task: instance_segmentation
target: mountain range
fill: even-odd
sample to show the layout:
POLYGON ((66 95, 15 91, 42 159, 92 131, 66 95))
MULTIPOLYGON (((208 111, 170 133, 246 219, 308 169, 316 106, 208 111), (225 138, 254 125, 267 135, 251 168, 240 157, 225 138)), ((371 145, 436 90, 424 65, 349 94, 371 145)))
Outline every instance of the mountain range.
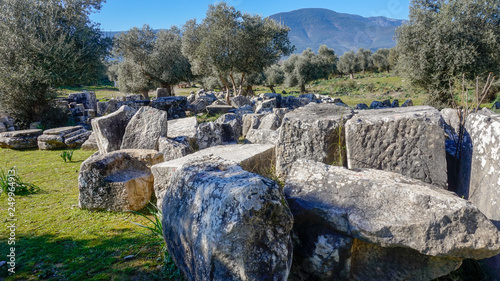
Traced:
POLYGON ((335 50, 335 53, 340 55, 350 50, 356 50, 360 48, 370 49, 374 51, 380 48, 389 48, 394 47, 396 43, 393 38, 395 34, 395 29, 401 25, 404 21, 383 17, 370 17, 366 18, 362 16, 335 12, 331 10, 318 8, 306 8, 272 15, 269 17, 284 24, 290 28, 289 35, 290 40, 296 47, 296 53, 300 53, 305 49, 310 48, 314 51, 318 50, 320 45, 324 44, 335 50))
MULTIPOLYGON (((380 48, 389 48, 394 47, 396 43, 393 38, 395 34, 395 29, 401 25, 404 21, 383 17, 362 17, 362 16, 336 12, 328 9, 316 8, 306 8, 288 12, 278 13, 269 17, 289 27, 289 38, 296 48, 295 53, 300 53, 305 49, 310 48, 314 51, 318 50, 320 45, 324 44, 334 49, 336 54, 341 55, 345 52, 352 50, 356 51, 360 48, 370 49, 374 51, 380 48)), ((103 32, 106 37, 113 37, 122 31, 103 32)))

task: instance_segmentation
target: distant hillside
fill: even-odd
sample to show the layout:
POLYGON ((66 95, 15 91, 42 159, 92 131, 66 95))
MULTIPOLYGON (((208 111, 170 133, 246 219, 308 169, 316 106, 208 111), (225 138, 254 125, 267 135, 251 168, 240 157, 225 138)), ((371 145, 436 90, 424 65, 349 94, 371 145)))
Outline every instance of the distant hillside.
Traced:
POLYGON ((389 48, 393 47, 397 44, 393 39, 395 33, 395 29, 403 23, 403 20, 392 19, 384 17, 372 17, 366 18, 361 16, 335 12, 327 9, 313 8, 306 8, 293 11, 275 14, 269 17, 275 20, 281 22, 290 27, 289 38, 296 47, 296 53, 300 53, 308 47, 314 51, 318 50, 320 45, 325 44, 330 48, 334 49, 336 54, 340 55, 350 50, 356 50, 361 47, 375 50, 379 48, 389 48))

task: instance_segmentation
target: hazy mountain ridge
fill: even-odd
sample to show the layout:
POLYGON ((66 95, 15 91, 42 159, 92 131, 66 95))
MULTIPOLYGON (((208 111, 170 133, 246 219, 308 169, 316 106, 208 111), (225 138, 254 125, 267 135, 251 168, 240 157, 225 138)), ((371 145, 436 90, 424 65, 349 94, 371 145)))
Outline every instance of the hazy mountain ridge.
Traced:
MULTIPOLYGON (((328 9, 316 8, 306 8, 287 12, 277 13, 269 17, 290 27, 289 37, 291 41, 296 47, 295 53, 300 53, 304 50, 309 47, 314 51, 318 51, 320 45, 325 44, 330 48, 334 49, 336 54, 340 55, 350 50, 356 50, 361 47, 370 49, 374 51, 379 48, 389 48, 393 47, 397 44, 393 39, 395 33, 395 29, 404 22, 401 20, 388 18, 379 16, 366 18, 362 16, 336 12, 328 9)), ((108 37, 112 37, 124 31, 103 31, 104 36, 108 37)))
POLYGON ((329 48, 333 48, 336 53, 340 55, 349 50, 356 50, 361 47, 375 50, 379 48, 391 48, 397 44, 393 39, 395 33, 395 29, 403 23, 403 21, 379 16, 366 18, 362 16, 335 12, 331 10, 318 8, 307 8, 272 15, 269 17, 290 27, 289 38, 296 47, 296 53, 299 53, 309 47, 315 51, 318 49, 321 44, 326 44, 329 48))

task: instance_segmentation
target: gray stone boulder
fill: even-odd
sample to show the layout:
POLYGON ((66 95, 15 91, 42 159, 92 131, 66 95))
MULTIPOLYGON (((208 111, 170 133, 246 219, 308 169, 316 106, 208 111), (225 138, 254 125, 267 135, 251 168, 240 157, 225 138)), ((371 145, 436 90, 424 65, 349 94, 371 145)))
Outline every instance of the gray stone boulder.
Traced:
POLYGON ((279 130, 263 129, 250 129, 247 134, 246 137, 246 141, 247 143, 256 144, 271 144, 276 145, 278 144, 279 130))
POLYGON ((120 149, 127 125, 132 118, 136 112, 136 110, 124 105, 114 112, 105 116, 97 118, 92 120, 92 128, 96 138, 100 153, 103 154, 118 150, 120 149))
POLYGON ((38 147, 42 150, 47 150, 63 148, 71 147, 72 148, 79 147, 87 140, 91 133, 85 129, 81 126, 70 126, 68 127, 64 127, 52 129, 45 130, 42 135, 37 138, 38 147))
POLYGON ((500 234, 494 225, 472 203, 438 187, 391 172, 368 169, 347 170, 343 167, 335 167, 308 160, 298 160, 293 166, 288 176, 285 187, 285 193, 295 219, 294 230, 296 234, 294 263, 299 266, 298 270, 317 277, 336 271, 341 276, 350 276, 342 279, 365 280, 430 280, 447 274, 460 266, 461 260, 466 258, 479 259, 490 257, 500 252, 500 234), (304 267, 309 263, 314 263, 314 267, 304 267), (320 269, 317 273, 314 268, 320 269))
POLYGON ((214 116, 218 114, 225 114, 229 112, 234 107, 227 105, 209 105, 211 106, 207 106, 206 109, 209 115, 214 116))
POLYGON ((96 97, 95 92, 91 91, 90 92, 86 92, 72 93, 68 95, 68 101, 70 102, 74 102, 78 104, 83 104, 84 108, 87 109, 92 109, 97 110, 97 101, 96 97))
POLYGON ((153 165, 163 162, 163 155, 157 151, 153 150, 134 150, 123 150, 97 155, 89 158, 82 163, 78 180, 79 186, 79 207, 83 209, 96 210, 119 211, 139 210, 145 207, 149 202, 154 192, 154 178, 150 169, 153 165))
POLYGON ((277 114, 271 113, 272 114, 265 115, 265 116, 261 118, 259 127, 258 128, 258 129, 262 129, 277 130, 281 125, 281 120, 279 116, 277 114))
POLYGON ((344 153, 338 146, 340 137, 342 143, 344 132, 343 128, 345 122, 353 116, 352 109, 331 104, 320 104, 312 103, 300 108, 286 114, 283 120, 276 149, 276 172, 279 177, 285 178, 287 173, 294 161, 304 158, 321 162, 331 164, 337 159, 336 154, 344 153))
POLYGON ((168 121, 168 128, 167 137, 171 139, 175 139, 181 137, 187 138, 191 150, 195 150, 198 149, 197 138, 197 133, 198 123, 196 117, 186 117, 188 118, 183 118, 171 120, 168 121))
POLYGON ((251 106, 253 105, 252 101, 248 98, 244 96, 239 95, 231 99, 231 105, 237 108, 247 105, 251 106))
POLYGON ((186 117, 187 103, 187 97, 183 96, 172 96, 168 97, 161 97, 154 100, 150 103, 151 107, 161 110, 166 111, 169 119, 173 119, 182 118, 186 117))
POLYGON ((370 106, 370 109, 380 109, 386 107, 388 106, 384 106, 384 104, 382 102, 378 101, 373 101, 370 106))
POLYGON ((197 99, 188 105, 187 109, 193 113, 196 114, 200 113, 204 113, 206 111, 206 107, 210 104, 204 99, 197 99))
POLYGON ((228 113, 219 117, 215 122, 221 124, 222 130, 222 139, 224 143, 230 143, 237 142, 242 133, 242 122, 238 115, 232 113, 228 113))
POLYGON ((296 108, 302 107, 310 103, 310 100, 306 98, 300 98, 293 96, 285 96, 287 97, 283 97, 281 103, 281 107, 291 109, 298 109, 296 108))
POLYGON ((354 109, 359 110, 365 110, 369 109, 368 105, 367 105, 364 103, 360 103, 356 104, 356 105, 354 109))
POLYGON ((176 140, 165 137, 161 137, 158 142, 159 147, 158 151, 164 155, 164 161, 168 161, 180 158, 185 156, 192 152, 192 150, 188 141, 187 138, 180 137, 176 140))
POLYGON ((202 123, 198 125, 197 132, 198 145, 199 149, 204 149, 213 146, 221 145, 223 141, 223 136, 222 138, 223 132, 222 126, 220 123, 212 122, 205 122, 207 123, 202 123))
POLYGON ((232 145, 224 145, 207 148, 174 160, 164 162, 154 166, 151 168, 155 178, 155 186, 154 188, 158 206, 161 207, 162 199, 164 195, 165 191, 169 184, 174 172, 180 168, 181 166, 195 158, 212 155, 218 157, 238 163, 243 169, 250 172, 259 174, 265 177, 269 177, 272 173, 272 168, 274 165, 275 158, 274 153, 274 145, 249 144, 247 145, 236 144, 232 145))
POLYGON ((95 150, 99 150, 95 136, 94 132, 91 132, 91 133, 86 141, 82 144, 81 149, 84 150, 89 150, 93 151, 95 150))
POLYGON ((156 93, 157 98, 165 97, 169 97, 172 96, 172 92, 169 93, 166 88, 157 88, 156 93))
POLYGON ((406 100, 401 106, 402 107, 406 107, 413 106, 413 101, 410 99, 406 100))
POLYGON ((126 127, 120 149, 147 149, 158 150, 158 138, 167 136, 168 122, 167 112, 147 106, 140 108, 130 120, 126 127))
POLYGON ((447 189, 447 172, 444 131, 442 119, 439 111, 434 108, 426 106, 395 108, 361 111, 345 124, 348 168, 371 168, 395 172, 439 186, 447 189))
POLYGON ((470 166, 470 182, 463 183, 462 189, 467 189, 468 183, 468 199, 472 202, 490 219, 496 222, 500 229, 500 115, 483 111, 479 111, 469 115, 465 126, 467 131, 470 136, 472 152, 470 166))
POLYGON ((260 124, 260 119, 261 119, 263 115, 259 114, 244 114, 242 118, 242 136, 246 136, 248 131, 251 129, 258 129, 260 124))
POLYGON ((399 100, 396 99, 392 101, 391 106, 392 107, 394 108, 399 107, 399 100))
POLYGON ((38 136, 42 135, 42 129, 31 129, 28 130, 11 131, 0 133, 0 148, 21 149, 26 149, 37 148, 37 140, 38 136))
POLYGON ((272 111, 274 108, 278 108, 278 100, 275 98, 271 98, 273 99, 267 99, 255 104, 254 106, 255 108, 254 109, 255 113, 259 113, 257 114, 272 112, 272 111))
POLYGON ((292 249, 290 234, 293 223, 293 219, 280 188, 275 182, 244 170, 234 162, 217 158, 206 157, 193 160, 180 167, 174 175, 163 201, 163 217, 162 221, 164 238, 170 255, 188 280, 287 280, 291 265, 292 249))

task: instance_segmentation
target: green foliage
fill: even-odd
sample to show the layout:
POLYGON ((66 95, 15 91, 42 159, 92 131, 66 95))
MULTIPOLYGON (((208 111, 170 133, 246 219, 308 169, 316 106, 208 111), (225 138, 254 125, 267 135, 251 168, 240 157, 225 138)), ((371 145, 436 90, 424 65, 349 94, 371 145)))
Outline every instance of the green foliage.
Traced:
POLYGON ((498 1, 476 0, 451 1, 441 0, 412 0, 410 7, 409 21, 397 29, 396 33, 397 41, 398 62, 397 67, 399 73, 413 85, 423 88, 432 95, 430 101, 443 102, 449 101, 448 88, 465 74, 466 80, 473 80, 477 77, 486 77, 489 72, 500 73, 500 25, 498 17, 500 13, 500 5, 498 1))
POLYGON ((30 183, 24 182, 19 175, 16 167, 12 167, 12 168, 6 171, 0 168, 0 187, 1 191, 6 194, 13 190, 15 195, 27 195, 36 193, 41 189, 34 184, 30 183))
POLYGON ((145 94, 149 89, 153 89, 156 85, 171 91, 173 85, 183 81, 188 81, 192 76, 188 59, 181 52, 181 34, 179 29, 175 26, 167 30, 160 30, 155 33, 149 25, 144 25, 141 29, 134 27, 126 33, 122 33, 117 37, 113 51, 117 59, 120 58, 124 60, 118 64, 118 70, 111 69, 110 78, 117 78, 119 82, 120 90, 145 94))
POLYGON ((28 0, 5 0, 0 2, 0 67, 2 71, 0 78, 0 105, 17 119, 18 123, 25 127, 34 121, 40 121, 40 116, 53 105, 49 102, 56 97, 55 89, 61 86, 82 83, 87 83, 99 79, 104 71, 103 60, 107 53, 110 41, 101 37, 98 25, 90 21, 89 14, 94 11, 100 10, 102 0, 77 1, 53 0, 42 1, 28 0))
POLYGON ((283 63, 283 70, 285 74, 285 85, 288 87, 299 86, 301 93, 306 92, 305 85, 310 82, 315 80, 328 78, 329 74, 329 70, 333 69, 332 63, 336 60, 336 57, 331 49, 327 49, 322 55, 317 55, 309 49, 307 49, 300 55, 295 54, 289 57, 290 58, 283 63))
POLYGON ((390 67, 391 65, 389 61, 390 50, 388 49, 381 48, 376 51, 372 56, 372 60, 375 67, 377 67, 380 72, 385 71, 389 72, 390 71, 390 67))
POLYGON ((65 162, 69 161, 70 162, 72 161, 73 153, 75 151, 71 150, 65 150, 61 152, 60 156, 64 161, 65 162))
POLYGON ((356 63, 358 67, 363 73, 368 70, 369 70, 373 67, 373 63, 372 58, 371 59, 372 54, 371 50, 365 50, 364 48, 360 48, 356 54, 356 63))
POLYGON ((353 79, 353 75, 360 70, 359 66, 357 62, 356 54, 351 49, 351 51, 344 53, 339 59, 337 67, 338 69, 341 73, 350 74, 351 78, 352 79, 353 79))
POLYGON ((178 280, 182 279, 182 275, 180 271, 177 267, 167 251, 166 245, 163 239, 162 214, 161 210, 154 204, 150 203, 146 208, 148 212, 153 218, 143 213, 134 211, 133 212, 148 221, 151 225, 149 226, 144 224, 133 222, 132 223, 138 226, 149 230, 152 235, 161 241, 161 249, 163 264, 163 270, 165 277, 171 280, 178 280))
POLYGON ((189 59, 195 74, 215 77, 219 78, 221 82, 228 90, 231 82, 235 93, 238 86, 243 84, 249 75, 262 72, 265 68, 277 62, 281 56, 289 55, 294 49, 288 38, 289 29, 268 18, 263 19, 256 15, 243 14, 225 3, 221 3, 214 5, 210 5, 205 18, 199 25, 195 19, 189 21, 183 26, 182 51, 189 59), (237 75, 241 77, 237 84, 235 79, 237 75))

